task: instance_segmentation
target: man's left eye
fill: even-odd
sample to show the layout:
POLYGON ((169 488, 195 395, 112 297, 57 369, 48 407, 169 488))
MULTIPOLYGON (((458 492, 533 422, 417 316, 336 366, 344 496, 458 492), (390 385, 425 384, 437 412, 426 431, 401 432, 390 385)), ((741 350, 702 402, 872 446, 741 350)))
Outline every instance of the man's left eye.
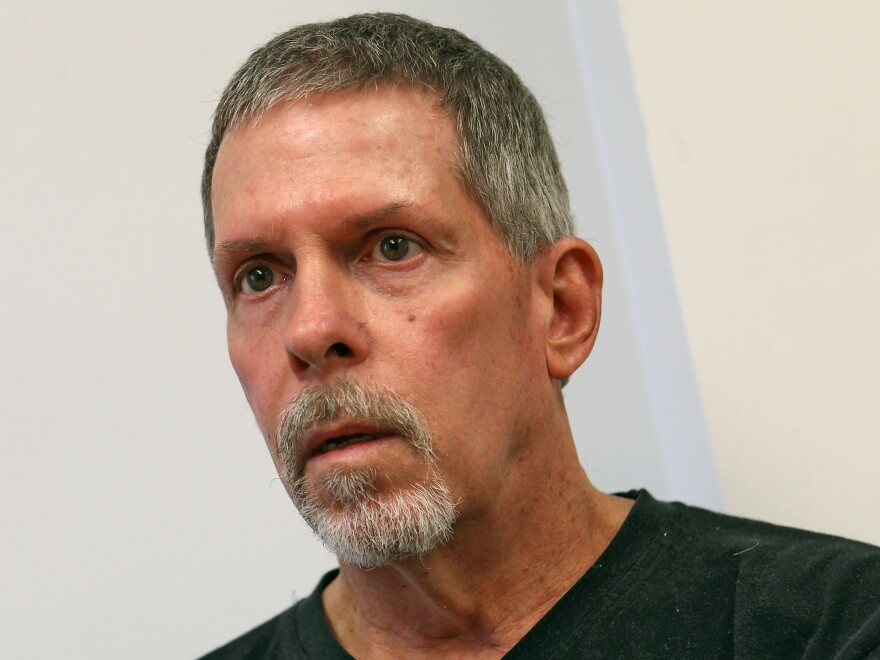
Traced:
POLYGON ((415 243, 406 237, 402 236, 388 236, 381 239, 377 246, 379 256, 381 261, 388 261, 393 262, 400 261, 411 255, 415 251, 417 247, 415 243))

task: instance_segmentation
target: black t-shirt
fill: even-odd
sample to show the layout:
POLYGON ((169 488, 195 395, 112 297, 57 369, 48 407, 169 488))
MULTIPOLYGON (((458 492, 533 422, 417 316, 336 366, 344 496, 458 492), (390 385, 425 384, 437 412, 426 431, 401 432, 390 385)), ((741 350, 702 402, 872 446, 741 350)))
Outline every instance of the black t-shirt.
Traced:
MULTIPOLYGON (((658 503, 645 490, 624 495, 637 501, 617 535, 597 561, 505 657, 513 659, 614 658, 812 658, 821 659, 880 658, 880 548, 835 537, 722 515, 678 503, 658 503)), ((323 612, 321 593, 339 571, 327 573, 312 594, 274 618, 207 656, 202 660, 301 659, 339 660, 350 657, 334 638, 323 612)))

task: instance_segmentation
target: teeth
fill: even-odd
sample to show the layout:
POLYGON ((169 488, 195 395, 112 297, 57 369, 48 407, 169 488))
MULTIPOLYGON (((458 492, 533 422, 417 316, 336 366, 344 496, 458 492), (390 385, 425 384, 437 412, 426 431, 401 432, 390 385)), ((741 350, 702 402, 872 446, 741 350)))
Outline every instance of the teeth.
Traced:
POLYGON ((319 449, 319 453, 325 453, 349 445, 374 439, 379 436, 372 434, 355 434, 353 435, 341 436, 327 441, 322 444, 319 449))

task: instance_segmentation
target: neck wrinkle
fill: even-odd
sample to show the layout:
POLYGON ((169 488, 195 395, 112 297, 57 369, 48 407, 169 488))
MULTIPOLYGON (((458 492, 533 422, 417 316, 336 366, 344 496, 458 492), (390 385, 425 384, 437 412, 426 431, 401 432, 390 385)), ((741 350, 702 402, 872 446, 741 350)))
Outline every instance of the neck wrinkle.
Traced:
POLYGON ((491 511, 459 520, 452 541, 427 556, 365 571, 343 563, 339 577, 325 589, 323 600, 329 624, 340 643, 353 657, 420 657, 442 653, 464 657, 501 657, 538 622, 599 557, 619 529, 633 502, 601 493, 593 487, 577 460, 572 440, 569 452, 560 451, 554 464, 546 464, 540 479, 530 476, 531 489, 524 491, 515 474, 491 511), (522 492, 529 492, 533 497, 523 499, 522 492))

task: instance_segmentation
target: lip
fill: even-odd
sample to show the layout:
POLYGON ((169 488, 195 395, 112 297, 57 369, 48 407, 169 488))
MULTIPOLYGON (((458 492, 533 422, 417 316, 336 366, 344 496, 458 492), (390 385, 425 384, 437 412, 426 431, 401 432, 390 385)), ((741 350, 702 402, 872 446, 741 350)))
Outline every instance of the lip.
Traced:
POLYGON ((380 436, 399 435, 395 430, 365 421, 349 420, 339 420, 324 424, 318 424, 306 433, 304 440, 304 450, 306 461, 319 454, 319 449, 326 441, 338 436, 362 434, 368 434, 380 436))

